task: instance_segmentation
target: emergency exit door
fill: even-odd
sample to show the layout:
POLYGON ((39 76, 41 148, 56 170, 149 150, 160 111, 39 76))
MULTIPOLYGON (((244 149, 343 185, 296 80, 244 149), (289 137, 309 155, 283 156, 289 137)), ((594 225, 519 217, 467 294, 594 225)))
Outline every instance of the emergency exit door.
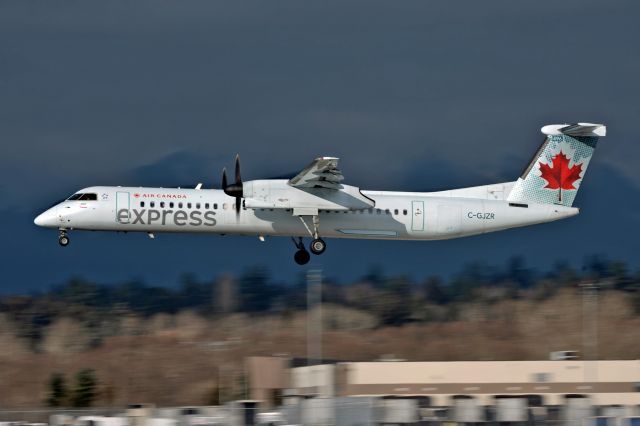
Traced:
POLYGON ((116 194, 116 208, 115 212, 116 218, 116 222, 125 224, 129 223, 131 214, 130 209, 130 192, 118 191, 116 194))
POLYGON ((412 225, 411 229, 414 231, 424 231, 424 201, 412 201, 412 225))

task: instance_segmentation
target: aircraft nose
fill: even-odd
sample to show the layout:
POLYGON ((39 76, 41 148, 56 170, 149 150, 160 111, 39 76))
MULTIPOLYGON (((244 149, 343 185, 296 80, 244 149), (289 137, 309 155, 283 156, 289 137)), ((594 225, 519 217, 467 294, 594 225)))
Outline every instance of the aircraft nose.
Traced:
POLYGON ((47 210, 39 215, 34 219, 34 223, 39 226, 44 227, 57 227, 56 206, 47 210))

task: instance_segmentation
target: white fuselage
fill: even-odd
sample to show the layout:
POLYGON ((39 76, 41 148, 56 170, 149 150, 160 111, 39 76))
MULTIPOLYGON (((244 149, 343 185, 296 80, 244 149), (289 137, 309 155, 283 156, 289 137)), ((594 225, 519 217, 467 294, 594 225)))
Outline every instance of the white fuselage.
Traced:
MULTIPOLYGON (((306 237, 312 234, 310 216, 295 214, 294 209, 274 204, 273 208, 243 207, 237 216, 234 206, 235 199, 226 195, 222 190, 199 189, 115 187, 97 186, 80 191, 97 194, 97 200, 67 200, 42 213, 35 221, 37 225, 67 230, 134 231, 151 233, 176 232, 306 237)), ((513 183, 507 183, 451 191, 424 193, 377 191, 361 191, 353 187, 348 188, 374 203, 374 207, 355 210, 318 210, 319 234, 323 237, 346 238, 414 240, 434 240, 461 237, 557 220, 577 214, 579 209, 550 204, 511 204, 504 199, 513 183)), ((289 200, 275 197, 280 202, 289 200)))

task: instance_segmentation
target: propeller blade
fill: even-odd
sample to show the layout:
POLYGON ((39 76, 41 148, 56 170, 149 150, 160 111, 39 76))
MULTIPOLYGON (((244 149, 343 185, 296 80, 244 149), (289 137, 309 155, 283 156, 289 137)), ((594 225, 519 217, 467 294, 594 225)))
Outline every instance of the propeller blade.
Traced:
POLYGON ((236 185, 241 185, 242 183, 240 167, 240 159, 239 154, 237 154, 235 160, 235 180, 236 185))
POLYGON ((241 204, 243 199, 243 184, 241 176, 240 165, 240 159, 238 153, 235 160, 235 182, 231 184, 228 183, 226 173, 226 168, 223 169, 222 184, 222 189, 227 195, 235 198, 235 203, 236 217, 239 217, 242 206, 241 204))
POLYGON ((227 179, 226 172, 226 168, 223 168, 222 175, 222 179, 221 186, 223 190, 226 190, 227 186, 227 179))

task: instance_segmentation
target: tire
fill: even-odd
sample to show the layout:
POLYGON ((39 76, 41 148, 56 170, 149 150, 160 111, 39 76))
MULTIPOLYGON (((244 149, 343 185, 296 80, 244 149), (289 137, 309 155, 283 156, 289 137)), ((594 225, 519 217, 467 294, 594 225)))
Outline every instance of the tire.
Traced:
POLYGON ((322 254, 326 249, 326 243, 320 238, 311 241, 310 245, 310 249, 313 254, 318 255, 322 254))
POLYGON ((64 235, 59 237, 59 244, 64 247, 66 247, 69 243, 70 241, 68 236, 64 235))
POLYGON ((310 253, 305 250, 299 250, 295 252, 294 258, 295 262, 299 265, 304 265, 308 263, 310 259, 310 253))

